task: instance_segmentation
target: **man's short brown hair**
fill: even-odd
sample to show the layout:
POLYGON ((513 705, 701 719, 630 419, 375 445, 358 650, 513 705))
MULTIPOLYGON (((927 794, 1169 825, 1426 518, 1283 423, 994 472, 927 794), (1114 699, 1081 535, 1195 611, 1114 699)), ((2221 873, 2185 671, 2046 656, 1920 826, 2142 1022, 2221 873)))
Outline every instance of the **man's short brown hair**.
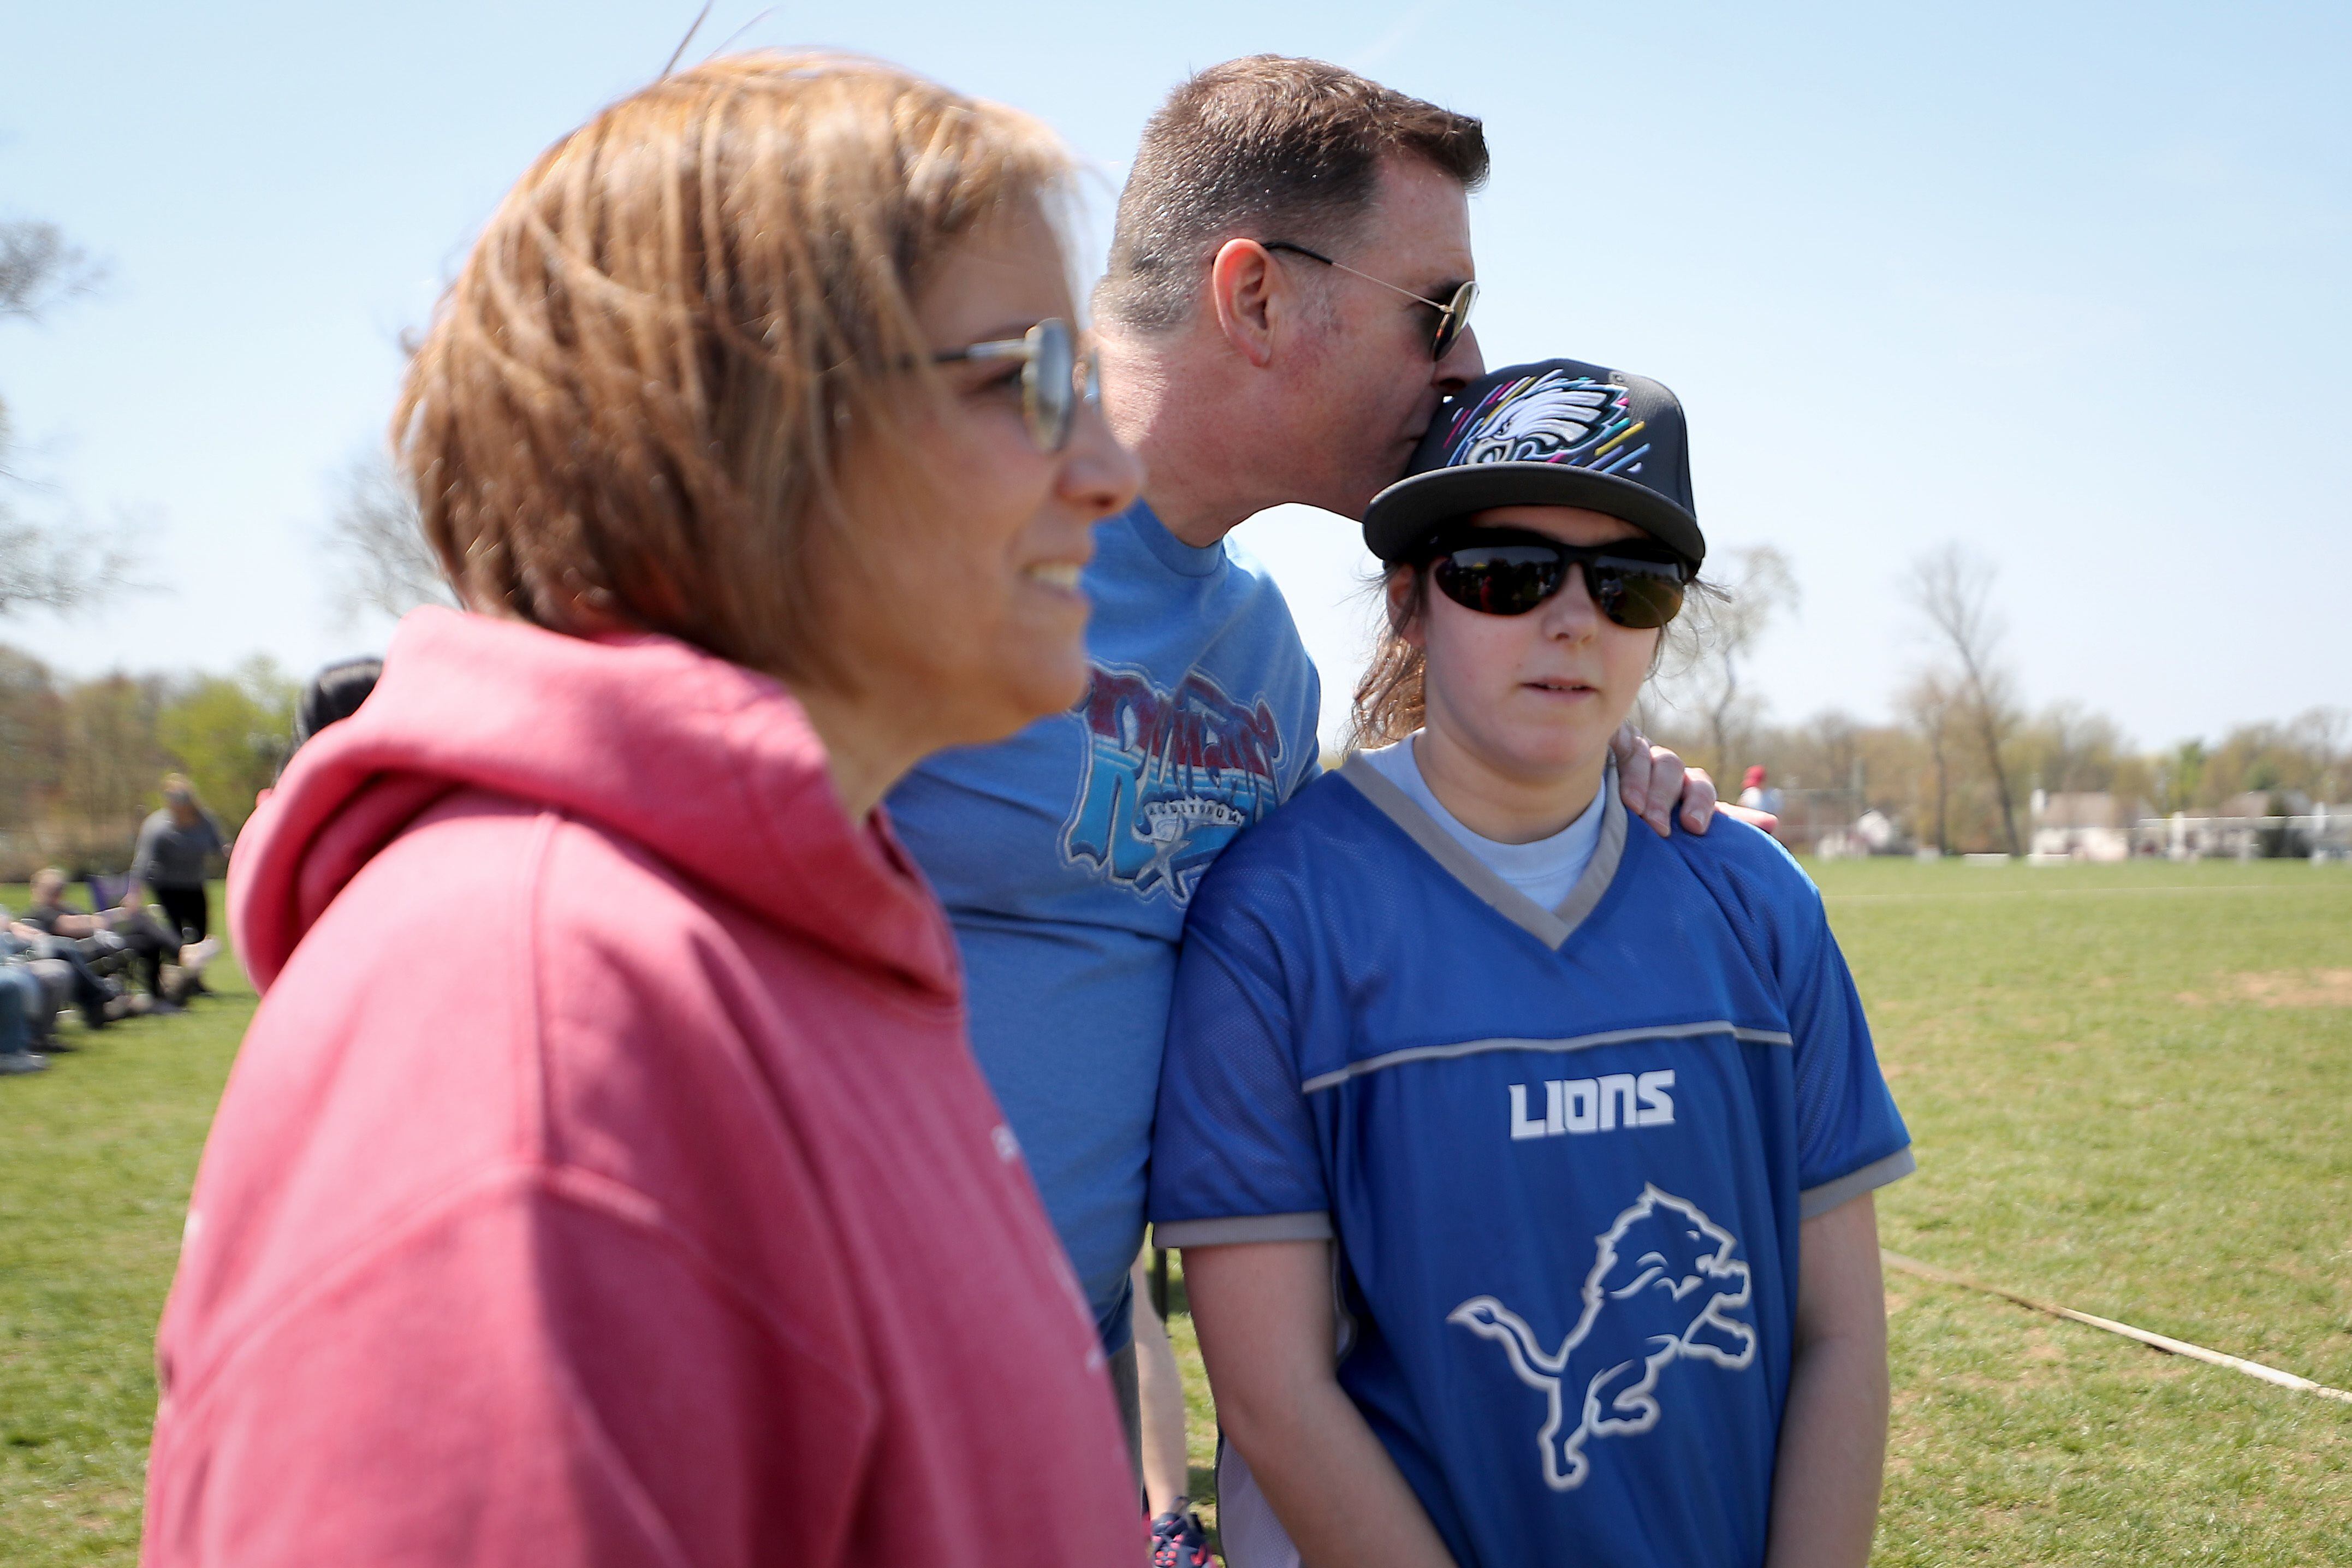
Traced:
POLYGON ((1096 310, 1107 322, 1146 331, 1172 327, 1190 318, 1203 268, 1218 245, 1239 235, 1325 247, 1349 239, 1374 198, 1381 159, 1394 155, 1418 157, 1473 190, 1486 178, 1489 160, 1480 121, 1403 94, 1327 62, 1264 55, 1235 59, 1203 70, 1178 87, 1148 123, 1120 200, 1107 274, 1096 291, 1096 310))

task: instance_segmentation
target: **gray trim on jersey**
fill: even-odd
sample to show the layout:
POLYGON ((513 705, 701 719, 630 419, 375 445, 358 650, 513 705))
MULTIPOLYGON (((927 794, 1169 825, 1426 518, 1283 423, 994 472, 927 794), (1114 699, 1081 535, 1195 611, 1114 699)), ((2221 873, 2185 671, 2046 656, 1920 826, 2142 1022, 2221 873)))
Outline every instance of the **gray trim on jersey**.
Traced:
POLYGON ((1724 1034, 1742 1042, 1793 1047, 1793 1037, 1786 1032, 1748 1028, 1721 1019, 1684 1024, 1645 1026, 1553 1039, 1501 1037, 1404 1048, 1381 1054, 1307 1079, 1301 1085, 1302 1093, 1313 1093, 1375 1071, 1416 1061, 1449 1059, 1497 1051, 1572 1052, 1599 1047, 1655 1039, 1678 1039, 1724 1034))
POLYGON ((1244 1215, 1154 1224, 1153 1245, 1162 1248, 1269 1242, 1329 1240, 1336 1237, 1329 1214, 1316 1211, 1272 1215, 1244 1215))
POLYGON ((1800 1194, 1801 1219, 1811 1219, 1827 1213, 1863 1194, 1891 1184, 1916 1171, 1916 1163, 1912 1148, 1906 1147, 1847 1174, 1800 1194))
POLYGON ((1557 952, 1597 905, 1613 879, 1622 857, 1628 827, 1613 759, 1606 764, 1602 782, 1603 813, 1598 840, 1586 870, 1555 910, 1546 910, 1499 877, 1434 821, 1423 808, 1359 754, 1350 756, 1338 773, 1461 883, 1506 919, 1557 952))

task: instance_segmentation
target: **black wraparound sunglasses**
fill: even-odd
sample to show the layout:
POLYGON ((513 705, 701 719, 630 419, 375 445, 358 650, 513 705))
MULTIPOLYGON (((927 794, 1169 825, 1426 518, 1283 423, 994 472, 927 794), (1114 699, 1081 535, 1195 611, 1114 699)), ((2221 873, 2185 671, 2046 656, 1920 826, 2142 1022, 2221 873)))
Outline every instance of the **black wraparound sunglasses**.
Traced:
POLYGON ((1528 615, 1561 589, 1571 565, 1581 567, 1588 591, 1600 612, 1613 624, 1634 629, 1660 628, 1672 621, 1681 609, 1688 574, 1685 563, 1665 548, 1642 541, 1622 541, 1588 548, 1568 545, 1540 534, 1513 531, 1483 531, 1454 535, 1429 555, 1433 582, 1452 601, 1477 613, 1504 616, 1528 615))
POLYGON ((983 342, 934 354, 936 363, 1013 359, 1022 361, 1021 384, 1024 421, 1032 442, 1042 454, 1056 454, 1066 445, 1079 405, 1098 402, 1100 376, 1095 352, 1079 353, 1070 324, 1058 318, 1046 318, 1018 339, 983 342))
POLYGON ((1465 281, 1454 289, 1449 300, 1443 303, 1352 268, 1331 258, 1295 243, 1284 241, 1265 241, 1261 244, 1267 250, 1295 254, 1380 286, 1438 311, 1439 317, 1431 347, 1433 360, 1443 361, 1465 329, 1478 293, 1475 281, 1465 281))

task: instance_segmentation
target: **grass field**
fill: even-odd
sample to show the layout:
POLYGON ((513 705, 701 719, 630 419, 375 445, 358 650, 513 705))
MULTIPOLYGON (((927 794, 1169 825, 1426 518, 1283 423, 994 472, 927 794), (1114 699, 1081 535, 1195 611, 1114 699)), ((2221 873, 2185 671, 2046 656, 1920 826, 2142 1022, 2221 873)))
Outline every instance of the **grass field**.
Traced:
MULTIPOLYGON (((2352 869, 2287 863, 2043 868, 1869 862, 1817 868, 1921 1157, 1921 1173, 1882 1195, 1887 1245, 1948 1269, 2352 1388, 2352 869)), ((1885 1564, 2352 1564, 2352 1410, 1969 1293, 1889 1276, 1895 1403, 1887 1499, 1875 1562, 1885 1564)), ((11 1566, 132 1561, 152 1388, 150 1346, 203 1133, 251 1002, 231 994, 182 1018, 138 1021, 88 1037, 42 1076, 0 1081, 0 1562, 11 1566)), ((1186 1317, 1174 1329, 1193 1376, 1195 1462, 1206 1467, 1212 1427, 1186 1317)))
MULTIPOLYGON (((186 1199, 204 1135, 254 1001, 231 958, 209 969, 206 981, 222 994, 175 1017, 130 1018, 95 1034, 66 1021, 48 1073, 0 1079, 0 1563, 10 1568, 136 1561, 146 1448, 154 1406, 152 1334, 175 1260, 186 1199)), ((0 888, 0 904, 24 909, 24 888, 0 888)))

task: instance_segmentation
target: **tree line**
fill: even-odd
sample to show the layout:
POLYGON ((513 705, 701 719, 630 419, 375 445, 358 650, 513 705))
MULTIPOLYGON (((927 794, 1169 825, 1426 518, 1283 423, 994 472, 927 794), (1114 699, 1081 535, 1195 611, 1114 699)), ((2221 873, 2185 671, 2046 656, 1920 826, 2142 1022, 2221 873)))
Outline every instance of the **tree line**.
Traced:
POLYGON ((250 660, 232 673, 61 678, 28 653, 0 644, 0 882, 23 881, 40 865, 58 864, 75 875, 127 871, 139 824, 162 803, 161 776, 173 770, 185 774, 228 832, 240 828, 283 762, 290 741, 298 684, 265 658, 250 660))
POLYGON ((2322 706, 2286 721, 2241 723, 2214 743, 2194 738, 2157 752, 2139 750, 2113 720, 2074 701, 2030 710, 2009 657, 1991 564, 1955 543, 1921 555, 1900 580, 1923 653, 1886 721, 1870 721, 1834 708, 1794 724, 1772 723, 1747 669, 1769 626, 1795 611, 1799 594, 1786 558, 1770 545, 1731 552, 1723 598, 1696 600, 1691 624, 1642 713, 1651 732, 1709 770, 1730 794, 1749 766, 1764 765, 1775 785, 1796 794, 1791 815, 1800 829, 1849 825, 1866 809, 1882 813, 1902 838, 1946 852, 2022 852, 2031 846, 2032 794, 2114 795, 2118 815, 2211 814, 2248 795, 2263 797, 2269 815, 2288 815, 2297 801, 2339 805, 2352 799, 2352 713, 2322 706))
MULTIPOLYGON (((1835 709, 1794 724, 1774 723, 1749 671, 1758 647, 1801 603, 1791 563, 1771 545, 1723 552, 1724 593, 1695 595, 1640 716, 1648 731, 1710 770, 1730 795, 1748 765, 1763 764, 1781 789, 1796 792, 1800 828, 1846 825, 1874 809, 1911 842, 1952 852, 2028 848, 2032 792, 2113 794, 2125 810, 2209 812, 2247 793, 2333 803, 2352 799, 2352 721, 2342 709, 2318 709, 2288 721, 2242 724, 2211 745, 2196 739, 2156 753, 2137 750, 2113 721, 2074 703, 2029 711, 2008 657, 1991 565, 1956 543, 1921 555, 1900 582, 1925 653, 1886 721, 1870 721, 1835 709)), ((285 754, 296 684, 265 659, 230 672, 61 679, 31 656, 0 645, 0 881, 49 860, 83 869, 120 870, 167 768, 187 773, 227 826, 240 826, 285 754)), ((353 461, 343 474, 327 532, 343 607, 398 615, 424 602, 450 603, 404 489, 380 453, 353 461)), ((0 396, 0 620, 18 607, 71 611, 130 586, 119 536, 68 515, 33 516, 15 502, 28 491, 11 466, 7 403, 0 396)), ((0 326, 38 320, 101 283, 105 268, 46 222, 0 221, 0 326)))

